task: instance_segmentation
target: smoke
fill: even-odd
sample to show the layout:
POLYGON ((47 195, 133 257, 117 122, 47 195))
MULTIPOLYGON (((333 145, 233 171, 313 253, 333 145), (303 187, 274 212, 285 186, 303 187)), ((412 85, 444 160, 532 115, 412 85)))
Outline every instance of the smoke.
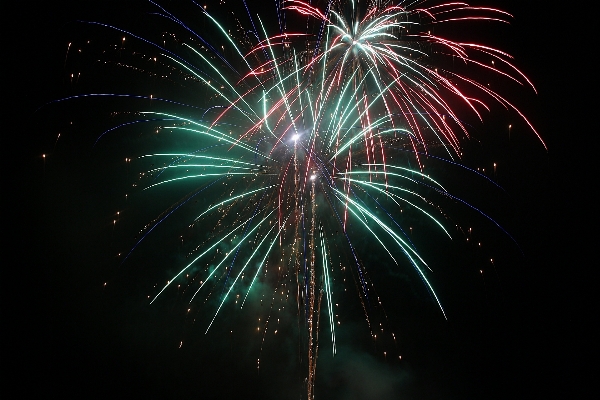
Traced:
POLYGON ((345 400, 381 400, 405 398, 411 386, 411 375, 407 368, 392 362, 377 358, 370 353, 355 349, 347 348, 340 348, 335 358, 321 357, 319 361, 316 397, 323 398, 345 400))

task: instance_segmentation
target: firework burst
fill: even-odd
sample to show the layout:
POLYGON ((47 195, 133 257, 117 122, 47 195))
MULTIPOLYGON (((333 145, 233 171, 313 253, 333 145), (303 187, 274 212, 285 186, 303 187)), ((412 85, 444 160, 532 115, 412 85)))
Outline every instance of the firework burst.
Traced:
POLYGON ((149 299, 156 303, 175 286, 186 285, 182 295, 191 303, 207 303, 202 312, 210 314, 203 331, 208 332, 229 303, 242 308, 259 285, 265 302, 272 305, 261 323, 264 341, 270 321, 279 317, 273 304, 279 301, 295 313, 307 365, 307 398, 313 399, 319 331, 328 330, 332 351, 336 354, 336 284, 351 276, 372 334, 376 331, 371 315, 381 304, 368 275, 381 272, 364 262, 359 247, 383 254, 394 264, 414 269, 445 317, 442 303, 429 280, 429 266, 412 241, 402 212, 411 210, 449 237, 443 201, 464 202, 449 193, 441 183, 424 172, 424 157, 434 153, 452 161, 461 159, 463 138, 470 137, 463 113, 481 119, 494 102, 518 114, 538 135, 520 111, 504 97, 453 66, 457 63, 532 88, 530 81, 512 63, 508 53, 480 44, 454 41, 435 33, 442 26, 480 20, 503 23, 511 16, 499 10, 460 3, 367 1, 365 5, 355 1, 308 2, 276 1, 278 29, 246 7, 247 14, 238 19, 233 33, 201 6, 193 3, 204 28, 195 29, 163 6, 153 3, 159 16, 178 32, 153 40, 106 24, 88 23, 124 34, 123 41, 104 57, 112 66, 180 88, 193 88, 195 99, 137 94, 90 94, 70 97, 121 97, 132 104, 132 112, 119 114, 124 120, 101 134, 99 139, 134 126, 184 142, 170 151, 149 152, 131 159, 146 167, 134 184, 140 194, 175 193, 184 185, 188 194, 173 200, 170 207, 142 228, 134 245, 121 257, 124 263, 155 229, 192 203, 195 214, 186 228, 195 232, 185 261, 149 299), (148 51, 121 60, 125 39, 130 38, 148 51))

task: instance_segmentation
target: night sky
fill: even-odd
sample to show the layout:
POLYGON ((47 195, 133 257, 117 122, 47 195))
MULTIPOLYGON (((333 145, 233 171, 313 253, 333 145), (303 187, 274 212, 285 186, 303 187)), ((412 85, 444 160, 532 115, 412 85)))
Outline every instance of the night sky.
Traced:
MULTIPOLYGON (((228 332, 251 324, 252 312, 227 315, 207 334, 185 316, 185 303, 172 296, 150 306, 146 295, 155 293, 153 285, 164 278, 155 259, 176 264, 176 252, 141 253, 131 264, 119 265, 114 255, 131 244, 132 238, 113 229, 114 212, 122 208, 128 172, 115 161, 132 143, 126 141, 97 148, 92 145, 100 130, 93 130, 100 112, 85 102, 43 106, 49 101, 74 94, 64 67, 67 43, 95 35, 77 25, 76 20, 109 21, 128 27, 137 26, 135 16, 151 8, 141 1, 94 1, 84 6, 74 1, 60 1, 38 7, 24 4, 4 13, 4 79, 4 166, 2 198, 5 214, 2 313, 5 331, 2 364, 10 372, 4 376, 3 397, 27 398, 41 389, 45 395, 90 398, 105 396, 137 398, 293 399, 306 398, 301 386, 306 372, 298 362, 298 346, 291 328, 262 348, 260 338, 228 332), (79 116, 80 126, 68 126, 73 114, 79 116), (261 369, 257 373, 256 358, 260 353, 261 369)), ((445 320, 416 276, 402 273, 373 277, 386 302, 389 324, 398 333, 401 361, 386 360, 370 338, 359 303, 349 298, 344 328, 339 330, 338 353, 332 360, 326 331, 322 332, 316 384, 316 399, 480 399, 561 397, 576 398, 587 391, 589 373, 583 365, 591 359, 592 323, 599 313, 586 311, 592 303, 591 270, 599 264, 591 258, 594 219, 592 167, 586 149, 592 146, 591 114, 580 97, 590 88, 586 77, 594 73, 586 45, 573 37, 585 37, 585 24, 578 25, 580 16, 548 2, 485 1, 514 15, 516 20, 491 43, 515 56, 515 63, 536 85, 538 96, 523 90, 519 104, 549 146, 547 152, 526 129, 512 131, 510 143, 506 128, 493 128, 493 136, 480 144, 467 143, 465 163, 476 166, 499 160, 498 181, 506 192, 457 185, 463 194, 481 203, 515 238, 519 246, 480 219, 473 220, 483 250, 460 239, 428 245, 425 237, 420 249, 437 273, 435 283, 449 315, 445 320), (485 280, 477 272, 485 267, 485 280)), ((119 85, 118 77, 106 82, 88 83, 89 91, 103 91, 102 86, 119 85)), ((505 126, 506 117, 490 116, 490 125, 505 126)), ((177 244, 167 243, 164 247, 177 250, 177 244)))

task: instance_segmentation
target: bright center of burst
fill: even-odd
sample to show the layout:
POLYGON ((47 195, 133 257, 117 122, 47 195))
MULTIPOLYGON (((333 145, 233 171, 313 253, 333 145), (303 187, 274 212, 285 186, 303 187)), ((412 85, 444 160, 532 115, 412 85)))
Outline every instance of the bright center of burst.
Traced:
POLYGON ((316 175, 314 174, 312 175, 311 175, 310 179, 313 180, 317 179, 316 178, 316 175))
POLYGON ((294 134, 292 138, 295 143, 299 138, 299 134, 294 134))

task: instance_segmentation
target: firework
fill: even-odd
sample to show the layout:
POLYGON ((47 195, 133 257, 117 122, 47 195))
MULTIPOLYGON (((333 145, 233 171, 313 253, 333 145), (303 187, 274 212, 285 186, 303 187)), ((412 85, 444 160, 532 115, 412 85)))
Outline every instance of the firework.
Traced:
MULTIPOLYGON (((133 104, 131 112, 118 114, 124 120, 101 134, 98 140, 135 126, 180 143, 168 151, 148 152, 132 159, 146 167, 133 185, 152 202, 153 193, 176 193, 185 186, 187 195, 172 199, 171 206, 141 229, 135 244, 121 258, 125 263, 149 234, 194 202, 194 215, 187 223, 195 241, 186 255, 187 259, 149 299, 153 304, 182 283, 187 289, 182 293, 188 302, 206 303, 203 313, 209 313, 205 333, 217 322, 227 303, 242 309, 258 285, 267 304, 281 302, 295 313, 306 357, 308 399, 313 399, 320 331, 328 331, 334 356, 336 352, 336 281, 352 277, 371 332, 375 335, 370 312, 381 305, 368 275, 382 272, 362 261, 361 248, 380 253, 396 265, 413 268, 445 316, 442 303, 429 280, 429 266, 410 238, 410 228, 402 218, 405 208, 417 213, 433 227, 449 237, 443 201, 466 203, 449 193, 439 181, 425 173, 423 157, 438 155, 454 163, 462 157, 462 142, 470 136, 465 117, 481 118, 494 102, 518 114, 538 137, 538 133, 512 103, 462 70, 490 73, 523 86, 534 86, 514 65, 507 53, 482 44, 454 41, 437 32, 445 26, 478 20, 505 23, 511 15, 499 10, 457 3, 369 1, 365 4, 339 1, 309 3, 292 0, 276 1, 277 25, 246 7, 247 14, 235 18, 235 29, 224 26, 205 7, 193 4, 201 23, 198 28, 155 3, 158 14, 177 32, 153 40, 106 24, 90 23, 123 34, 122 42, 104 58, 114 67, 186 90, 192 88, 196 98, 142 94, 91 94, 76 96, 122 98, 133 104), (130 38, 148 52, 121 59, 126 38, 130 38)), ((278 316, 273 306, 262 323, 263 341, 270 321, 278 316)))

